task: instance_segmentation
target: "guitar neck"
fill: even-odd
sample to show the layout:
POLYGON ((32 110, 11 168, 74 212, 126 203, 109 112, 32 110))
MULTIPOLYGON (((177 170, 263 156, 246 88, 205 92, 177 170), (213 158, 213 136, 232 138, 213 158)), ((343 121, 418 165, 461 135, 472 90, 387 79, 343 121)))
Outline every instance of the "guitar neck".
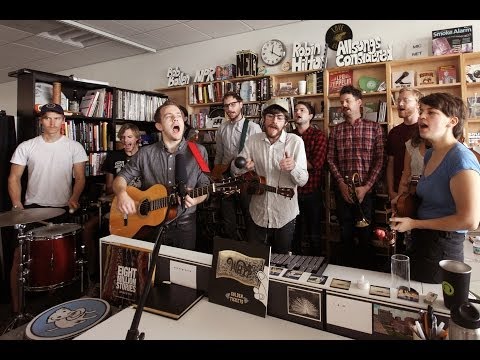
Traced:
POLYGON ((264 184, 259 184, 259 188, 266 191, 275 193, 279 193, 279 188, 278 188, 264 184))
MULTIPOLYGON (((174 192, 173 194, 168 194, 168 196, 153 200, 149 201, 149 211, 153 211, 159 209, 171 206, 177 204, 177 200, 174 192)), ((202 187, 187 191, 188 195, 193 198, 208 194, 208 193, 212 192, 213 188, 212 184, 202 187)))
POLYGON ((214 191, 214 184, 212 184, 202 187, 193 189, 188 191, 188 195, 193 198, 199 197, 200 196, 209 194, 209 193, 214 191))

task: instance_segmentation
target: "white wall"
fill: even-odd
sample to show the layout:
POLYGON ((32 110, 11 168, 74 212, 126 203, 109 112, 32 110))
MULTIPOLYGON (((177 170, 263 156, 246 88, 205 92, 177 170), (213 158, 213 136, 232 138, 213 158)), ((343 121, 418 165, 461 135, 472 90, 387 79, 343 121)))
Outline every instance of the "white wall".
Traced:
MULTIPOLYGON (((259 52, 262 45, 266 40, 277 38, 283 41, 287 46, 287 58, 291 58, 293 43, 306 41, 310 43, 317 42, 324 44, 326 31, 332 25, 338 23, 345 23, 352 29, 354 41, 380 36, 383 45, 391 44, 393 48, 394 59, 400 59, 405 58, 405 48, 406 44, 420 40, 431 40, 432 31, 460 26, 473 25, 474 51, 480 51, 477 38, 480 33, 480 20, 345 20, 311 20, 287 25, 241 34, 160 51, 155 54, 146 54, 60 72, 65 75, 75 74, 76 77, 108 81, 113 86, 136 90, 150 90, 167 86, 166 78, 168 67, 179 66, 181 71, 191 75, 192 81, 196 70, 222 64, 235 63, 236 51, 247 49, 259 52)), ((0 106, 12 115, 16 115, 16 81, 0 85, 0 106)), ((335 67, 334 52, 329 50, 328 67, 335 67)), ((268 72, 275 73, 281 71, 279 66, 268 68, 268 72)))

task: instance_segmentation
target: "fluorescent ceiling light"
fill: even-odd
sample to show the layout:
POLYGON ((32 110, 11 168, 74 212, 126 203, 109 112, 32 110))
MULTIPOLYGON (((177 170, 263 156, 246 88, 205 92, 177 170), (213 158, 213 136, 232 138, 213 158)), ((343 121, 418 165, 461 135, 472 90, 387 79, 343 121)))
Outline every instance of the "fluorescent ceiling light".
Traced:
POLYGON ((156 53, 156 49, 152 48, 146 46, 130 40, 120 37, 87 25, 71 20, 56 20, 59 22, 81 29, 110 39, 119 42, 135 47, 145 50, 149 52, 156 53))

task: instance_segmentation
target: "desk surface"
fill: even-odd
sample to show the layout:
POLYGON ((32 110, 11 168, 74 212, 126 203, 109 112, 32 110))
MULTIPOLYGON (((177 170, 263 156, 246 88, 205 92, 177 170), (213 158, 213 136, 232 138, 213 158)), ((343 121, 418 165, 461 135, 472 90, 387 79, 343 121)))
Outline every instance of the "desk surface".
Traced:
MULTIPOLYGON (((143 312, 138 330, 145 333, 145 340, 339 340, 348 338, 270 316, 263 318, 208 302, 208 299, 204 298, 179 319, 175 320, 146 312, 143 312)), ((135 312, 134 308, 129 307, 112 316, 93 328, 75 338, 79 340, 124 340, 135 312)))

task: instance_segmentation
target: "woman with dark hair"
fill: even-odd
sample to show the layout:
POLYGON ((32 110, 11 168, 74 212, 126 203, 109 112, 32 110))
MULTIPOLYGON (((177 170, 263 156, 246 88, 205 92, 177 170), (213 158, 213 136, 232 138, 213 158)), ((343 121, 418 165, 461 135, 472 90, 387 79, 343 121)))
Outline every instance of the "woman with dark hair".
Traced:
POLYGON ((420 99, 419 135, 432 144, 432 148, 426 151, 424 159, 424 170, 416 188, 416 192, 421 201, 418 210, 418 220, 407 217, 392 217, 392 229, 402 232, 412 230, 412 244, 408 252, 411 262, 411 276, 414 280, 430 283, 438 283, 442 281, 439 261, 445 259, 464 261, 463 244, 467 231, 477 229, 480 219, 480 165, 471 151, 457 140, 462 136, 466 110, 462 98, 446 93, 433 93, 420 99))

